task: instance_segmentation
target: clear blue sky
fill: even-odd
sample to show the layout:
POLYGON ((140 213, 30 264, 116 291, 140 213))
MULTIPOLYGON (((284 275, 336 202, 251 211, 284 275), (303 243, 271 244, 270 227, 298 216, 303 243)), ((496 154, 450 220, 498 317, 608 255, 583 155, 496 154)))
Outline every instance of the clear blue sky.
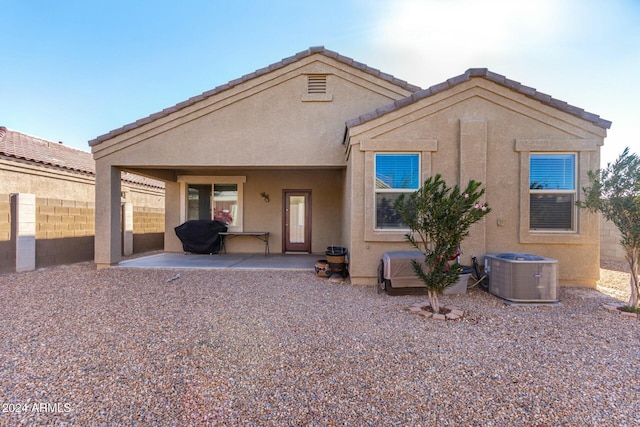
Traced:
POLYGON ((190 0, 172 1, 100 0, 0 0, 0 125, 88 151, 87 141, 303 50, 320 45, 422 87, 428 87, 475 67, 484 67, 614 122, 603 151, 603 162, 613 161, 626 145, 640 153, 640 0, 480 0, 353 0, 293 1, 190 0))

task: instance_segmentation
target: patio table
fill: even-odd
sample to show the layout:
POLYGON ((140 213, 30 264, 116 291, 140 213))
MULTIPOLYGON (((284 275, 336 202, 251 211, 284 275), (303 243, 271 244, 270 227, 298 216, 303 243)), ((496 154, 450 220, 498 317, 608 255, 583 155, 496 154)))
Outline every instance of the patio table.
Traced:
POLYGON ((250 236, 262 241, 265 243, 265 256, 269 255, 269 232, 240 232, 229 231, 225 232, 220 232, 219 234, 224 237, 222 243, 221 252, 223 249, 226 255, 226 240, 229 239, 229 240, 235 237, 246 236, 250 236))

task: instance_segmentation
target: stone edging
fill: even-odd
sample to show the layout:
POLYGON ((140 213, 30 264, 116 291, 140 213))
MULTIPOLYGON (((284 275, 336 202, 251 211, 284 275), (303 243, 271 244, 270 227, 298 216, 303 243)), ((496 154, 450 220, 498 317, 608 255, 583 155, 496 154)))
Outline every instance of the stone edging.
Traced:
POLYGON ((458 307, 452 305, 446 306, 442 306, 442 308, 450 310, 450 312, 446 314, 435 314, 429 311, 423 309, 430 306, 429 302, 418 302, 411 305, 407 310, 427 319, 440 320, 444 321, 449 320, 456 320, 460 319, 464 317, 464 311, 458 307))
POLYGON ((620 314, 622 316, 626 318, 637 319, 639 318, 638 314, 636 313, 627 312, 619 310, 619 307, 622 307, 627 305, 628 304, 617 302, 613 302, 615 303, 607 303, 603 304, 603 308, 611 312, 616 312, 620 314))

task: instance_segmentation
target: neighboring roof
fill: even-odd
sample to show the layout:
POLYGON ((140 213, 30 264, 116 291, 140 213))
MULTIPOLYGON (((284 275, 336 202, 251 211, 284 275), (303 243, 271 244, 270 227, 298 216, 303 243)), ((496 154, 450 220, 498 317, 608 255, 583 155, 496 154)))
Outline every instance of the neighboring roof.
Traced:
POLYGON ((468 70, 463 74, 426 89, 418 91, 409 96, 379 108, 371 112, 346 122, 347 128, 353 127, 375 119, 391 112, 412 104, 420 100, 444 91, 462 83, 469 81, 472 77, 481 77, 519 93, 523 94, 528 97, 539 101, 544 104, 590 122, 602 128, 609 129, 612 122, 602 119, 597 115, 591 113, 562 101, 553 98, 549 95, 539 92, 535 89, 524 85, 516 81, 508 79, 504 76, 492 72, 485 68, 474 68, 468 70))
POLYGON ((89 142, 90 147, 96 145, 104 141, 137 128, 178 111, 217 94, 230 89, 238 85, 258 77, 282 68, 310 56, 317 54, 323 55, 384 80, 404 89, 413 92, 419 91, 421 88, 388 74, 330 50, 326 49, 322 46, 313 47, 301 52, 236 79, 156 113, 103 135, 97 137, 89 142))
MULTIPOLYGON (((0 155, 11 158, 20 159, 58 168, 88 174, 95 176, 95 163, 91 153, 65 146, 61 143, 56 143, 35 137, 0 126, 0 155)), ((164 188, 164 183, 134 174, 123 172, 122 179, 127 182, 154 188, 164 188)))
POLYGON ((27 160, 61 168, 85 173, 94 174, 95 170, 94 162, 90 153, 85 152, 65 146, 61 143, 56 143, 5 128, 0 126, 0 154, 10 157, 27 160))

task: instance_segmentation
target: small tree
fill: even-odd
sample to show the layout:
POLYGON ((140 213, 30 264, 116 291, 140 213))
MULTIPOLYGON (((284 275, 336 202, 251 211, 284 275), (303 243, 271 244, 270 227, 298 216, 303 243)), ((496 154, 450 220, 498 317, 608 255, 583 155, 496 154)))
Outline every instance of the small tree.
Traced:
POLYGON ((606 219, 614 224, 621 234, 621 244, 625 251, 625 257, 631 269, 630 280, 631 295, 629 305, 636 310, 639 306, 638 259, 640 247, 640 158, 627 147, 613 164, 609 163, 606 168, 588 172, 591 186, 582 189, 585 196, 583 201, 577 202, 578 206, 587 209, 591 212, 600 212, 606 219))
POLYGON ((419 190, 408 195, 401 195, 396 202, 395 206, 401 217, 403 223, 411 230, 406 236, 407 241, 425 256, 425 261, 412 260, 413 268, 416 274, 425 285, 431 307, 434 312, 439 312, 439 295, 458 280, 462 267, 456 263, 450 266, 449 262, 458 255, 461 242, 469 233, 469 228, 492 210, 487 205, 478 201, 486 191, 480 188, 481 183, 471 180, 463 192, 458 186, 448 187, 439 173, 427 179, 419 190))

